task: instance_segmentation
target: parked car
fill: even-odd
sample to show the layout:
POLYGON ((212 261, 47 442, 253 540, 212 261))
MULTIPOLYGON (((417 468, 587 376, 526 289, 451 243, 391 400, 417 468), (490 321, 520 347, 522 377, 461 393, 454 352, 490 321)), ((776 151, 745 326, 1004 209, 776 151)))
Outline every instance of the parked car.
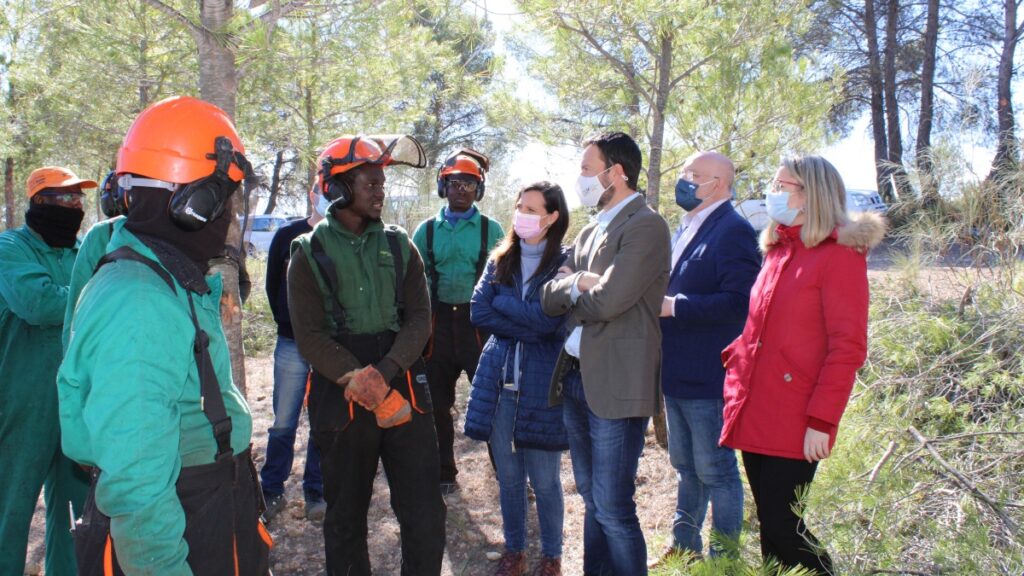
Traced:
MULTIPOLYGON (((866 189, 847 189, 847 209, 851 212, 859 212, 874 211, 883 214, 887 213, 888 207, 877 191, 866 189)), ((756 231, 761 231, 769 225, 769 220, 764 199, 749 199, 741 201, 733 201, 734 209, 751 224, 756 231)))
MULTIPOLYGON (((279 228, 289 222, 291 218, 284 215, 271 214, 269 215, 254 215, 249 217, 247 227, 243 234, 245 246, 249 256, 255 256, 260 253, 268 253, 273 236, 279 228)), ((242 225, 241 218, 239 224, 242 225)))
POLYGON ((866 189, 847 189, 847 209, 851 212, 861 212, 874 211, 883 214, 887 212, 888 208, 878 192, 874 190, 866 189))
POLYGON ((766 228, 769 224, 770 220, 767 213, 765 201, 762 197, 761 199, 751 199, 740 201, 733 201, 734 207, 739 214, 747 220, 756 231, 760 231, 766 228))

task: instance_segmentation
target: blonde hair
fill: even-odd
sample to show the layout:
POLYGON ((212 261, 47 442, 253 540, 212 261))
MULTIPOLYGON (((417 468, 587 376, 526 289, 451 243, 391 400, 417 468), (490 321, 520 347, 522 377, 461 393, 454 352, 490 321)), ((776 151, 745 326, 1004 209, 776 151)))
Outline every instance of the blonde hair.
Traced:
MULTIPOLYGON (((802 191, 807 199, 804 207, 805 221, 801 230, 801 239, 806 247, 814 247, 830 236, 836 228, 846 224, 850 221, 846 208, 846 190, 843 181, 836 168, 822 156, 803 156, 783 159, 782 166, 803 186, 802 191)), ((762 232, 762 244, 766 249, 775 245, 778 241, 775 222, 762 232)))

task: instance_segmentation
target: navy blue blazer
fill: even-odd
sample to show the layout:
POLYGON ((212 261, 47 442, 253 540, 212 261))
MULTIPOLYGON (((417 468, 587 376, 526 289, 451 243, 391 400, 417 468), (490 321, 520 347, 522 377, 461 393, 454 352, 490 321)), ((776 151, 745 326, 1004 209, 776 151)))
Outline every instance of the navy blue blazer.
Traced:
MULTIPOLYGON (((662 390, 667 397, 692 399, 721 399, 725 373, 721 359, 721 351, 742 333, 747 314, 751 289, 759 272, 762 259, 758 249, 757 236, 751 225, 736 212, 728 200, 718 207, 708 216, 671 271, 667 294, 674 298, 675 317, 661 318, 662 337, 662 390)), ((673 237, 673 245, 681 232, 677 231, 673 237)))

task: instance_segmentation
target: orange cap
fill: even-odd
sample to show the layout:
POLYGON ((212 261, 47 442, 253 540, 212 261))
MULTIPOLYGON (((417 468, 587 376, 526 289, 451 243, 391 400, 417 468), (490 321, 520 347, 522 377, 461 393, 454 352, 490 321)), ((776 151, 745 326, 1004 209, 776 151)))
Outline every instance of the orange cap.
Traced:
POLYGON ((67 187, 77 185, 81 188, 97 188, 96 181, 78 178, 71 170, 66 168, 53 166, 49 166, 36 169, 30 175, 27 180, 27 197, 31 199, 35 195, 44 189, 51 188, 67 187))
MULTIPOLYGON (((176 96, 159 101, 141 112, 130 128, 118 153, 116 171, 118 175, 128 173, 178 184, 186 184, 211 175, 216 170, 216 160, 206 156, 214 154, 216 137, 223 136, 230 140, 234 150, 244 154, 244 149, 233 123, 224 111, 212 104, 192 97, 176 96)), ((244 172, 232 162, 228 171, 229 177, 236 182, 243 180, 244 172)))

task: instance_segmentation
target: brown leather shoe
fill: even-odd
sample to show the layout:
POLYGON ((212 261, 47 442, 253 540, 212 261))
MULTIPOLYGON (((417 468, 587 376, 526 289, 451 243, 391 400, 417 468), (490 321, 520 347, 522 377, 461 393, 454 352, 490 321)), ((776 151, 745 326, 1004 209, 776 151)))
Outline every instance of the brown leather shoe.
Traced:
POLYGON ((648 563, 648 569, 660 569, 671 563, 681 562, 682 566, 687 566, 702 559, 702 556, 675 546, 669 545, 657 559, 653 560, 648 563))
POLYGON ((556 558, 543 557, 540 562, 531 573, 531 576, 561 576, 560 559, 556 558))
POLYGON ((526 560, 524 552, 511 552, 506 550, 503 554, 495 571, 493 576, 524 576, 526 571, 526 560))

